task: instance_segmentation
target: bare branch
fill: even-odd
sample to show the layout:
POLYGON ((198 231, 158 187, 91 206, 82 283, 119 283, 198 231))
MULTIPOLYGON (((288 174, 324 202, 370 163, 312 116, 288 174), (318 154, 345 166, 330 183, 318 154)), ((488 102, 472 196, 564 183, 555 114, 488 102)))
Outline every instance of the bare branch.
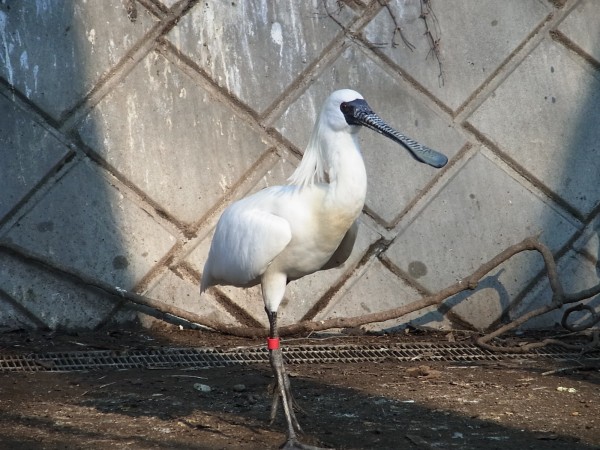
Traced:
POLYGON ((399 34, 403 42, 410 51, 414 51, 415 47, 405 36, 394 13, 391 8, 389 3, 385 0, 378 0, 380 5, 385 7, 390 17, 394 24, 394 30, 392 36, 391 43, 392 49, 400 45, 396 41, 396 35, 399 34))
MULTIPOLYGON (((397 308, 356 317, 342 318, 335 318, 319 321, 305 321, 279 328, 282 336, 326 330, 334 328, 354 328, 367 324, 396 319, 418 310, 440 304, 445 300, 461 292, 475 289, 484 276, 517 254, 526 251, 537 251, 543 258, 550 287, 553 293, 551 300, 548 304, 528 312, 488 334, 477 339, 476 343, 482 347, 492 351, 510 352, 514 353, 525 352, 548 345, 559 345, 567 348, 585 351, 600 347, 599 331, 595 331, 587 344, 572 344, 556 339, 549 339, 520 346, 507 347, 489 344, 492 340, 522 325, 530 319, 560 308, 567 304, 578 302, 600 294, 600 285, 572 294, 565 294, 559 279, 556 262, 549 248, 538 240, 535 235, 509 247, 482 265, 469 276, 433 294, 397 308)), ((237 326, 227 325, 182 309, 108 284, 71 271, 63 267, 50 266, 47 262, 22 253, 20 249, 8 244, 0 244, 0 250, 67 277, 84 286, 101 290, 118 302, 128 302, 129 306, 168 322, 180 324, 183 320, 190 326, 202 326, 222 333, 244 337, 266 337, 268 329, 260 327, 237 326)), ((600 320, 600 315, 589 306, 580 304, 567 309, 563 316, 563 326, 572 331, 580 331, 590 327, 600 320), (574 326, 566 324, 568 317, 571 313, 586 310, 591 316, 585 325, 574 326)))
MULTIPOLYGON (((282 327, 280 331, 282 336, 319 331, 335 328, 354 328, 370 323, 381 322, 402 317, 408 314, 430 306, 441 304, 444 300, 466 290, 474 290, 485 275, 517 254, 526 251, 537 251, 542 255, 553 296, 549 304, 528 312, 520 317, 490 333, 477 339, 477 344, 484 348, 494 351, 509 351, 514 353, 525 352, 548 345, 560 345, 568 348, 586 350, 597 347, 599 342, 597 336, 592 339, 589 344, 583 346, 572 344, 567 344, 557 339, 547 339, 543 341, 516 347, 503 347, 491 345, 489 342, 503 334, 516 328, 533 318, 559 308, 568 303, 585 299, 584 294, 596 295, 600 289, 600 285, 573 295, 565 295, 559 279, 556 262, 549 248, 539 241, 538 237, 529 237, 518 243, 509 247, 481 266, 471 275, 444 289, 434 294, 397 308, 361 316, 345 318, 335 318, 319 321, 306 321, 282 327)), ((217 331, 230 332, 237 335, 250 336, 259 336, 266 335, 266 329, 250 329, 246 327, 227 327, 227 331, 221 327, 217 331)), ((584 308, 591 312, 591 308, 584 308)))
POLYGON ((440 54, 441 31, 440 29, 438 20, 432 8, 431 0, 421 0, 421 12, 420 17, 423 21, 426 29, 425 33, 430 45, 430 50, 425 58, 428 58, 431 54, 437 62, 439 71, 438 78, 440 86, 444 86, 444 74, 440 54))
MULTIPOLYGON (((564 311, 563 317, 561 323, 564 328, 570 331, 579 332, 591 327, 600 321, 600 314, 596 312, 593 308, 588 305, 584 304, 578 304, 564 311), (590 319, 582 325, 577 326, 568 324, 568 318, 571 313, 584 310, 588 311, 590 315, 590 319)), ((588 290, 593 292, 595 290, 588 290)), ((600 287, 599 285, 595 287, 600 287)))

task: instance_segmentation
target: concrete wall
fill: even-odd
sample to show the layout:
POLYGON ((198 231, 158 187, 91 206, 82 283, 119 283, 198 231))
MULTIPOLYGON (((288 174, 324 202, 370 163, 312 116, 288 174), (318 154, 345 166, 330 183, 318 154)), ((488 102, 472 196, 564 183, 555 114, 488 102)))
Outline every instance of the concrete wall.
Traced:
MULTIPOLYGON (((560 259, 560 270, 569 291, 598 283, 600 172, 600 1, 515 0, 395 1, 356 0, 347 2, 242 0, 229 1, 109 0, 0 0, 0 328, 6 330, 21 328, 97 328, 140 319, 147 325, 152 320, 91 285, 99 281, 231 324, 266 324, 259 289, 224 288, 200 298, 198 284, 215 222, 227 203, 265 186, 283 183, 298 163, 322 100, 333 90, 347 86, 361 92, 373 108, 394 127, 451 157, 449 165, 440 171, 415 163, 403 150, 367 129, 360 134, 370 187, 355 251, 345 266, 291 283, 281 312, 283 321, 353 315, 399 306, 457 281, 507 246, 537 232, 560 259)), ((376 326, 391 327, 408 321, 421 326, 483 328, 549 300, 548 286, 539 276, 543 264, 535 254, 521 254, 490 275, 472 295, 450 298, 444 307, 416 313, 401 321, 376 326)), ((552 327, 561 317, 558 313, 536 320, 531 326, 552 327)))

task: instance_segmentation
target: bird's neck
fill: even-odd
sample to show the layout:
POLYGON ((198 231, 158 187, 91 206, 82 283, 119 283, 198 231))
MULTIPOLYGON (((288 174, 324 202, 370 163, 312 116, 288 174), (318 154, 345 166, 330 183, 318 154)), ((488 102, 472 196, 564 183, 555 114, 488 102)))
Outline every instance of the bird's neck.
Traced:
POLYGON ((291 184, 302 188, 314 185, 314 183, 328 184, 326 200, 329 209, 340 212, 354 220, 360 213, 364 205, 367 187, 367 180, 366 171, 357 140, 356 133, 323 131, 320 119, 313 130, 310 140, 300 164, 289 180, 291 184))
POLYGON ((331 206, 356 218, 360 213, 364 205, 367 188, 367 177, 365 167, 355 134, 343 133, 333 133, 323 137, 319 143, 325 151, 321 153, 325 157, 330 186, 326 197, 331 206))

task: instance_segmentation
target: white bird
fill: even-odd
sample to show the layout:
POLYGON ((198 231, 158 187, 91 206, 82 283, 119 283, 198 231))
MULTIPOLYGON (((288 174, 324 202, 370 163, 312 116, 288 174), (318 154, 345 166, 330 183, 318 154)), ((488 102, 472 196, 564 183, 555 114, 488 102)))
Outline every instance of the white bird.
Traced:
POLYGON ((271 418, 275 416, 279 398, 281 399, 288 429, 286 442, 283 448, 315 448, 299 443, 296 432, 301 431, 294 412, 289 380, 285 370, 279 342, 277 311, 284 296, 287 283, 314 272, 341 264, 349 256, 356 237, 358 217, 363 209, 367 188, 367 175, 357 140, 357 134, 362 124, 401 144, 409 150, 415 159, 437 168, 444 166, 448 160, 445 156, 414 141, 391 128, 373 112, 360 94, 352 90, 345 89, 333 92, 324 103, 301 162, 289 180, 289 185, 269 187, 231 204, 223 213, 218 222, 202 275, 201 292, 214 285, 231 285, 245 288, 260 283, 270 326, 268 342, 270 361, 278 387, 273 403, 271 418))

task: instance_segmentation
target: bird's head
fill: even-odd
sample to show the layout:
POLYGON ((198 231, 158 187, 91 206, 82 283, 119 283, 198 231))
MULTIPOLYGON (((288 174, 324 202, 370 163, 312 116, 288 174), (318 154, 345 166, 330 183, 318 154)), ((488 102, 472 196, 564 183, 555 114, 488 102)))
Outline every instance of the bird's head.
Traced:
POLYGON ((353 133, 358 132, 359 128, 347 120, 345 113, 342 109, 342 105, 347 105, 356 102, 361 101, 366 105, 362 95, 355 91, 348 89, 342 89, 334 92, 327 98, 323 105, 321 113, 321 117, 324 118, 329 128, 336 131, 343 131, 353 133))
POLYGON ((349 89, 342 89, 332 93, 325 102, 322 113, 326 119, 329 127, 334 130, 341 131, 345 129, 351 133, 357 132, 361 125, 369 128, 404 146, 416 160, 438 168, 444 167, 448 160, 446 156, 415 141, 395 130, 384 122, 369 106, 360 93, 349 89))

